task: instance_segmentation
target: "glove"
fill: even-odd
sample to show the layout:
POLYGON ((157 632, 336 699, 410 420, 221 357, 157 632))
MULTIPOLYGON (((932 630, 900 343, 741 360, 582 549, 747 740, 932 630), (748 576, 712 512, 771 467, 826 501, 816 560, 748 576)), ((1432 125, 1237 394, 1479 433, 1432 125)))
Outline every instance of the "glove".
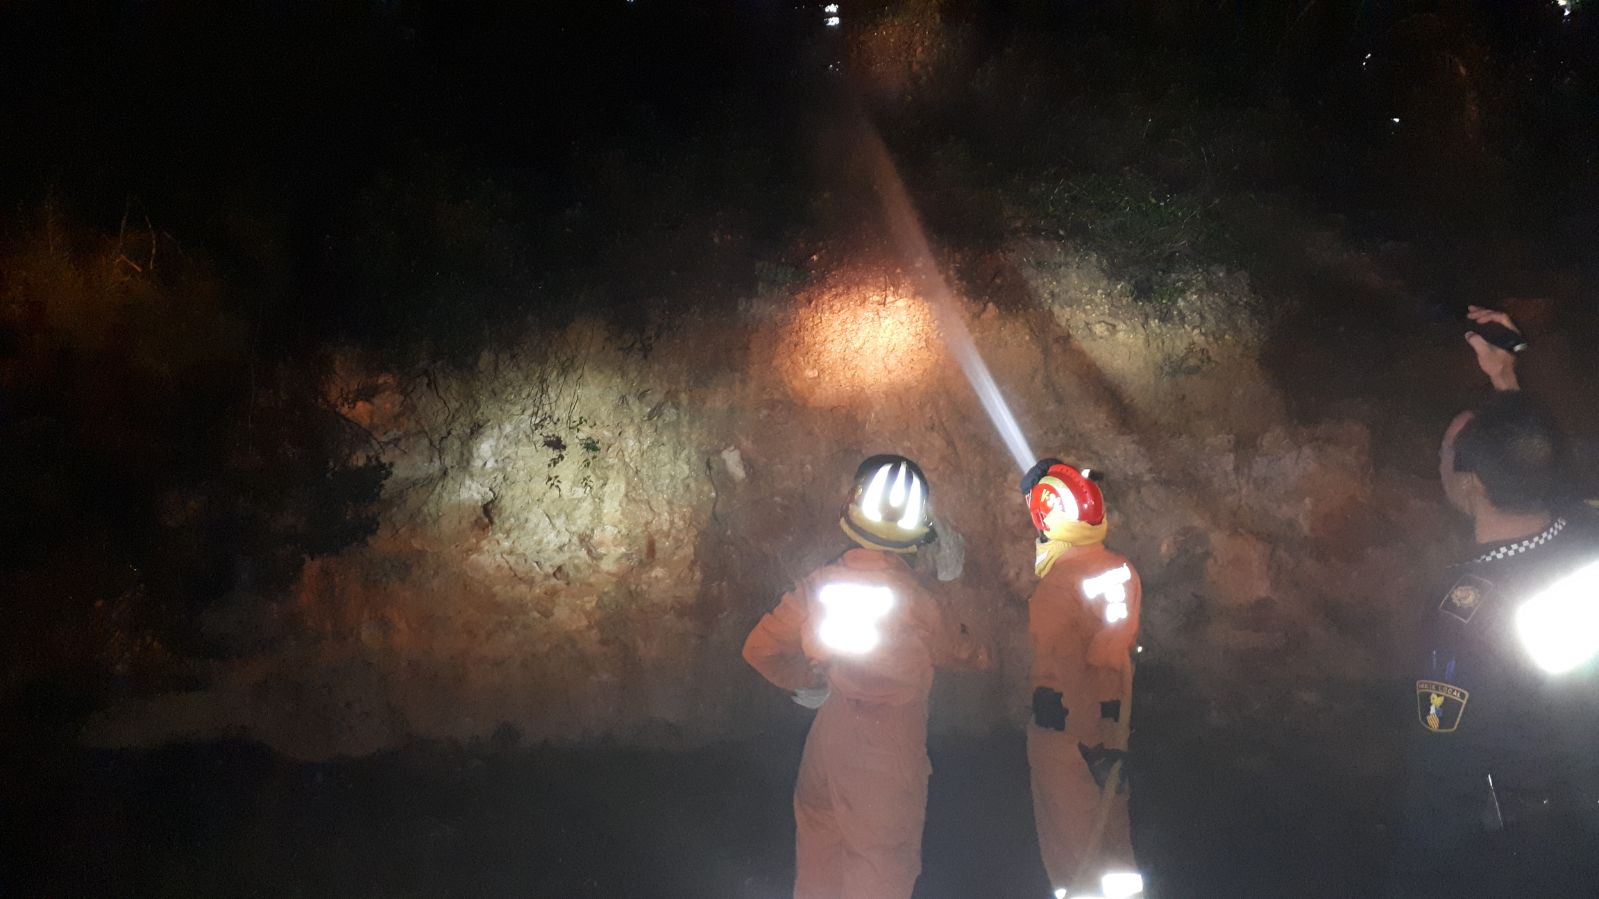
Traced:
POLYGON ((1020 490, 1024 496, 1028 495, 1041 479, 1047 475, 1049 469, 1054 466, 1064 464, 1061 460, 1053 458, 1045 458, 1040 460, 1024 474, 1020 482, 1020 490))
POLYGON ((795 703, 808 709, 815 710, 820 708, 830 696, 830 687, 824 686, 813 688, 802 688, 794 691, 792 698, 795 703))
POLYGON ((1118 793, 1125 790, 1128 776, 1128 767, 1124 750, 1106 748, 1102 743, 1093 747, 1079 743, 1079 749, 1097 786, 1103 790, 1111 773, 1111 769, 1120 763, 1120 770, 1116 789, 1118 793))
POLYGON ((1038 727, 1058 731, 1064 731, 1069 712, 1064 705, 1062 692, 1039 686, 1034 692, 1032 702, 1034 722, 1038 727))

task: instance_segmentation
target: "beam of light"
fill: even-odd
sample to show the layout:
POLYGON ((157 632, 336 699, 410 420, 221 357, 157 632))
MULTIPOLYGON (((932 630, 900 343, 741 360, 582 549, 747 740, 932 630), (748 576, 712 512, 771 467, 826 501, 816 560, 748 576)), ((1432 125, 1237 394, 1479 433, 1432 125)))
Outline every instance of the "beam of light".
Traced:
POLYGON ((901 178, 880 135, 863 114, 864 131, 874 175, 874 182, 884 206, 891 234, 920 294, 931 310, 945 344, 963 371, 1003 442, 1021 471, 1026 471, 1035 463, 1036 457, 977 348, 962 316, 956 298, 938 269, 924 231, 911 203, 901 178))

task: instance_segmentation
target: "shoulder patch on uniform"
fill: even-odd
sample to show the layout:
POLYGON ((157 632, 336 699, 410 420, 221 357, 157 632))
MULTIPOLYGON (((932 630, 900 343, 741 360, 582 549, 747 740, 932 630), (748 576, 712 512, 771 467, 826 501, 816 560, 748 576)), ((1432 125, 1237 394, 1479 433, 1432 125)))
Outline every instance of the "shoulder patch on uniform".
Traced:
POLYGON ((1490 582, 1473 574, 1463 574, 1446 594, 1438 607, 1440 612, 1454 617, 1463 623, 1468 623, 1476 612, 1489 597, 1495 586, 1490 582))
POLYGON ((1420 723, 1430 731, 1438 733, 1452 733, 1458 728, 1469 698, 1469 692, 1453 685, 1437 681, 1422 680, 1415 682, 1418 701, 1418 716, 1420 723))

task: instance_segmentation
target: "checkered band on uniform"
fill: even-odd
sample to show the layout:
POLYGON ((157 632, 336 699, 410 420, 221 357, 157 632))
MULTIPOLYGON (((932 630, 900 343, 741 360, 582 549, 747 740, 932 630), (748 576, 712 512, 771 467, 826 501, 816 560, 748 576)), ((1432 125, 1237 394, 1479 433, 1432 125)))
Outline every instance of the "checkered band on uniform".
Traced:
POLYGON ((1481 563, 1501 560, 1522 554, 1550 542, 1561 533, 1567 524, 1566 518, 1558 518, 1544 531, 1527 539, 1500 547, 1478 557, 1473 561, 1481 563))

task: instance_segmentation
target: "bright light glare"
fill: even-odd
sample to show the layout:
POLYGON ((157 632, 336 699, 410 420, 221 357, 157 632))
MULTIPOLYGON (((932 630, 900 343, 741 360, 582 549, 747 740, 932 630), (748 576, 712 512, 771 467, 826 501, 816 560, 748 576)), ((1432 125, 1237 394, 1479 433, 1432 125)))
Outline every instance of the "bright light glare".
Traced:
POLYGON ((925 387, 942 357, 935 319, 927 304, 915 296, 910 283, 884 285, 883 273, 850 268, 801 293, 798 306, 783 331, 777 360, 787 386, 807 405, 825 407, 873 404, 888 398, 900 398, 925 387))
POLYGON ((903 514, 898 523, 899 527, 903 530, 909 530, 919 525, 923 510, 925 489, 916 475, 910 474, 910 497, 903 514))
POLYGON ((1536 663, 1548 674, 1563 674, 1581 666, 1599 654, 1599 562, 1594 562, 1561 579, 1523 604, 1516 612, 1516 626, 1523 643, 1536 663))
POLYGON ((817 634, 825 645, 838 652, 851 655, 860 655, 871 651, 880 643, 879 622, 894 605, 894 592, 887 587, 836 583, 822 586, 818 599, 826 612, 817 634))
POLYGON ((824 24, 828 27, 837 27, 840 25, 841 21, 840 17, 836 16, 829 16, 824 20, 824 24))
POLYGON ((1081 583, 1084 594, 1090 598, 1103 598, 1110 603, 1126 603, 1126 584, 1130 582, 1132 577, 1130 568, 1125 564, 1086 579, 1081 583))
POLYGON ((1082 589, 1085 596, 1090 599, 1104 598, 1106 605, 1104 613, 1107 624, 1114 624, 1127 619, 1129 615, 1126 585, 1132 577, 1130 568, 1125 564, 1086 579, 1082 583, 1082 589))
POLYGON ((1063 888, 1059 888, 1054 891, 1054 899, 1066 899, 1067 895, 1067 890, 1063 888))
POLYGON ((885 464, 875 473, 866 490, 860 504, 862 512, 869 520, 876 522, 882 522, 880 510, 882 496, 890 466, 885 464))
POLYGON ((888 492, 888 506, 902 508, 902 513, 897 522, 900 528, 908 530, 920 524, 926 500, 926 487, 907 465, 900 463, 895 467, 892 463, 881 466, 873 475, 863 493, 860 503, 861 512, 869 521, 883 522, 882 510, 885 488, 888 492), (889 481, 891 466, 896 468, 891 487, 889 481))
POLYGON ((839 11, 839 4, 835 3, 825 4, 823 8, 824 13, 831 15, 837 14, 839 11))
POLYGON ((1130 899, 1143 891, 1143 880, 1140 874, 1133 872, 1112 872, 1104 875, 1101 882, 1102 890, 1106 899, 1130 899))

